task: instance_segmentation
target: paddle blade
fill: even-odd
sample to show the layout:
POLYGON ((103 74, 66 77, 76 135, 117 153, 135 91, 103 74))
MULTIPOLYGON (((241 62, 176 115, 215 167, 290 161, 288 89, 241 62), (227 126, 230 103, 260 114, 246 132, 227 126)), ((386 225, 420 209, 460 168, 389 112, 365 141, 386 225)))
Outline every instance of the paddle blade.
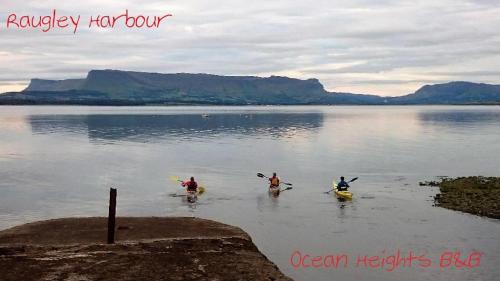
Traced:
POLYGON ((359 178, 357 177, 354 178, 349 181, 352 182, 353 182, 357 180, 359 178))
POLYGON ((257 173, 257 176, 261 178, 267 177, 265 175, 261 173, 257 173))
POLYGON ((175 182, 183 182, 178 178, 180 177, 174 176, 170 176, 170 180, 174 181, 175 182))
POLYGON ((290 186, 294 185, 291 183, 282 183, 282 184, 290 186))
POLYGON ((201 195, 202 194, 206 191, 205 187, 201 186, 199 186, 198 189, 198 194, 201 195))

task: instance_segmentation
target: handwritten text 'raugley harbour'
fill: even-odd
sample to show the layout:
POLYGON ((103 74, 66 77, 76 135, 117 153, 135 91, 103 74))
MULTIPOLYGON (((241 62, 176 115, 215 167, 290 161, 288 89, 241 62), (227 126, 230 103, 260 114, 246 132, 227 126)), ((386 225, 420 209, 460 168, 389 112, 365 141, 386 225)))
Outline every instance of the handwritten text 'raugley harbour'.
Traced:
POLYGON ((148 16, 139 14, 137 15, 131 15, 127 9, 125 12, 114 15, 96 15, 90 16, 86 22, 82 22, 82 15, 65 15, 61 14, 54 8, 50 14, 33 16, 34 15, 22 15, 15 13, 8 14, 4 25, 7 29, 30 30, 39 30, 45 33, 51 31, 69 29, 75 34, 80 27, 85 25, 89 28, 111 29, 119 27, 142 29, 158 29, 163 21, 173 15, 169 13, 157 16, 148 16))

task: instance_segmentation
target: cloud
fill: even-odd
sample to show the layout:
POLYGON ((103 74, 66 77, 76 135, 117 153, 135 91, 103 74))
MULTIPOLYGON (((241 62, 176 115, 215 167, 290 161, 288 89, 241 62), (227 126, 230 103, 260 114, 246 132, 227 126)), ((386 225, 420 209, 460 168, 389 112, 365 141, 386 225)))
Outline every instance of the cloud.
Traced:
POLYGON ((60 79, 84 77, 88 70, 105 68, 161 72, 204 72, 229 75, 288 75, 299 78, 319 78, 328 90, 400 95, 412 92, 422 84, 446 82, 450 80, 466 80, 500 84, 500 76, 496 75, 500 65, 500 36, 497 30, 500 26, 500 5, 498 1, 476 0, 420 0, 416 1, 372 0, 319 0, 315 1, 295 0, 255 1, 229 0, 113 1, 17 1, 2 1, 0 13, 0 92, 23 86, 32 78, 60 79), (47 15, 54 8, 66 15, 82 14, 82 25, 90 15, 101 14, 118 15, 128 8, 131 14, 161 15, 167 13, 174 14, 157 30, 127 30, 123 28, 102 31, 81 26, 77 34, 66 31, 54 31, 50 32, 6 30, 4 23, 8 13, 47 15))

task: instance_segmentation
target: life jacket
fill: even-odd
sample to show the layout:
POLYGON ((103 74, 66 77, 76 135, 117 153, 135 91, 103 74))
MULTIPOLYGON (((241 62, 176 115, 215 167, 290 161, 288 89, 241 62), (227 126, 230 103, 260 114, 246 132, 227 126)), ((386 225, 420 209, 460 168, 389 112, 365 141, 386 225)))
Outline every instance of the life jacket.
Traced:
POLYGON ((337 185, 337 190, 339 191, 343 191, 347 190, 349 186, 347 182, 343 181, 340 181, 337 185))
POLYGON ((274 178, 270 178, 270 182, 271 186, 279 186, 280 182, 278 177, 272 177, 274 178))
POLYGON ((190 191, 196 191, 197 189, 197 184, 194 180, 193 182, 189 181, 187 183, 186 181, 187 190, 190 191))

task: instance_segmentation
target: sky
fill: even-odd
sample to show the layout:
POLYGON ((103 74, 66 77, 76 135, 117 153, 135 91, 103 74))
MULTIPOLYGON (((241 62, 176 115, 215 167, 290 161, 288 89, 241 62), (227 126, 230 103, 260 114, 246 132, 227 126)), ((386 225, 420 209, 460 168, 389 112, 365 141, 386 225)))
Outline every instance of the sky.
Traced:
POLYGON ((374 94, 385 96, 396 96, 411 93, 423 85, 456 81, 467 81, 500 84, 500 0, 494 0, 290 0, 209 0, 126 0, 44 1, 36 0, 14 1, 0 0, 0 92, 22 90, 32 78, 55 79, 84 78, 90 69, 113 69, 169 73, 208 73, 224 75, 252 75, 261 76, 280 75, 303 79, 318 78, 328 91, 374 94), (46 33, 37 29, 25 30, 6 28, 7 17, 11 14, 37 16, 51 14, 53 8, 61 15, 82 17, 79 28, 75 34, 69 29, 52 30, 46 33), (88 19, 92 15, 121 15, 126 8, 131 15, 173 15, 162 22, 158 29, 128 29, 119 25, 113 29, 88 28, 88 19))

